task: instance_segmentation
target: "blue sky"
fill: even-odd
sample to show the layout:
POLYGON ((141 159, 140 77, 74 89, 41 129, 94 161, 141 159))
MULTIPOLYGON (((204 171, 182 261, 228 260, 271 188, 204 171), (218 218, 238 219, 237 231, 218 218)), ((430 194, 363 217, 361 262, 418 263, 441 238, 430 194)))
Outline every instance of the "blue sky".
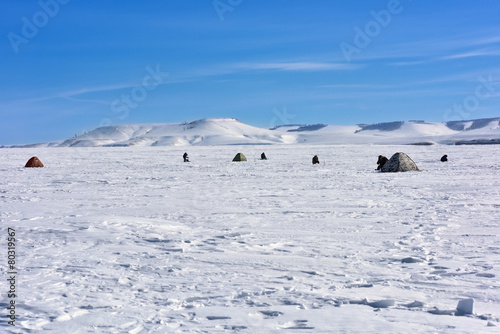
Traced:
POLYGON ((500 2, 495 0, 469 1, 394 0, 388 1, 284 1, 231 0, 91 1, 64 0, 19 1, 7 0, 0 14, 1 25, 0 62, 0 145, 31 143, 61 140, 93 129, 101 125, 181 122, 207 117, 233 117, 254 126, 269 127, 286 123, 348 125, 415 119, 437 122, 500 116, 500 2))

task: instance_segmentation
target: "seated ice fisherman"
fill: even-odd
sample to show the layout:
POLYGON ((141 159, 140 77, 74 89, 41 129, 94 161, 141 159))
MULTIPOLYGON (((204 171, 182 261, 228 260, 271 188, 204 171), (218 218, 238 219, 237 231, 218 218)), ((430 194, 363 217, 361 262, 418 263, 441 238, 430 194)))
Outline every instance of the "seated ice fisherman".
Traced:
POLYGON ((261 154, 261 160, 267 160, 267 158, 264 152, 261 154))
POLYGON ((316 154, 312 159, 312 164, 318 164, 320 163, 319 160, 318 156, 316 154))
POLYGON ((189 158, 187 153, 186 151, 183 155, 184 162, 189 162, 189 158))
POLYGON ((377 163, 378 166, 376 170, 381 170, 382 168, 389 159, 387 157, 380 155, 379 155, 377 163))

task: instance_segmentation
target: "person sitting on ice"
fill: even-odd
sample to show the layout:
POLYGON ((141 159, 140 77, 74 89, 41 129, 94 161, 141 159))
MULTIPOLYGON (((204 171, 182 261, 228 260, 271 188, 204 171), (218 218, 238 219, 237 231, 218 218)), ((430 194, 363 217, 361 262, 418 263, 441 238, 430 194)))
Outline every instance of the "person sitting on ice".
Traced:
POLYGON ((261 160, 267 160, 267 158, 264 152, 261 154, 261 160))
POLYGON ((319 160, 318 156, 316 154, 312 159, 312 164, 318 164, 320 163, 319 160))
POLYGON ((443 162, 444 162, 448 161, 447 156, 448 155, 443 155, 440 160, 443 162))
POLYGON ((389 159, 387 157, 380 155, 379 155, 377 163, 378 166, 376 170, 381 170, 382 168, 389 159))
POLYGON ((184 162, 189 162, 189 158, 187 153, 186 151, 183 155, 184 162))

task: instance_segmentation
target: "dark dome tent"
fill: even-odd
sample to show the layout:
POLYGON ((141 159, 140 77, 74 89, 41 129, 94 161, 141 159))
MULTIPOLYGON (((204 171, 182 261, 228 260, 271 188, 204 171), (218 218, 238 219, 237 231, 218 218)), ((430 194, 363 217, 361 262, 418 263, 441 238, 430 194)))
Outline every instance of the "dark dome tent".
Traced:
POLYGON ((39 158, 35 156, 31 158, 30 158, 26 164, 25 167, 30 167, 28 168, 35 167, 44 167, 43 163, 38 159, 39 158))
POLYGON ((238 153, 233 159, 232 161, 234 162, 247 161, 247 158, 242 154, 244 153, 238 153))

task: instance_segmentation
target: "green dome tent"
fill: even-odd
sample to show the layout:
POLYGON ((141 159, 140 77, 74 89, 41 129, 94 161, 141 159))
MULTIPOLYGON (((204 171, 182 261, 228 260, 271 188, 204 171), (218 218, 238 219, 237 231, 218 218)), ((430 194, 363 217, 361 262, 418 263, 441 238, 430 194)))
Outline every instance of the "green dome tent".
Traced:
POLYGON ((247 161, 247 159, 242 153, 238 153, 233 159, 232 161, 235 162, 243 161, 247 161))

